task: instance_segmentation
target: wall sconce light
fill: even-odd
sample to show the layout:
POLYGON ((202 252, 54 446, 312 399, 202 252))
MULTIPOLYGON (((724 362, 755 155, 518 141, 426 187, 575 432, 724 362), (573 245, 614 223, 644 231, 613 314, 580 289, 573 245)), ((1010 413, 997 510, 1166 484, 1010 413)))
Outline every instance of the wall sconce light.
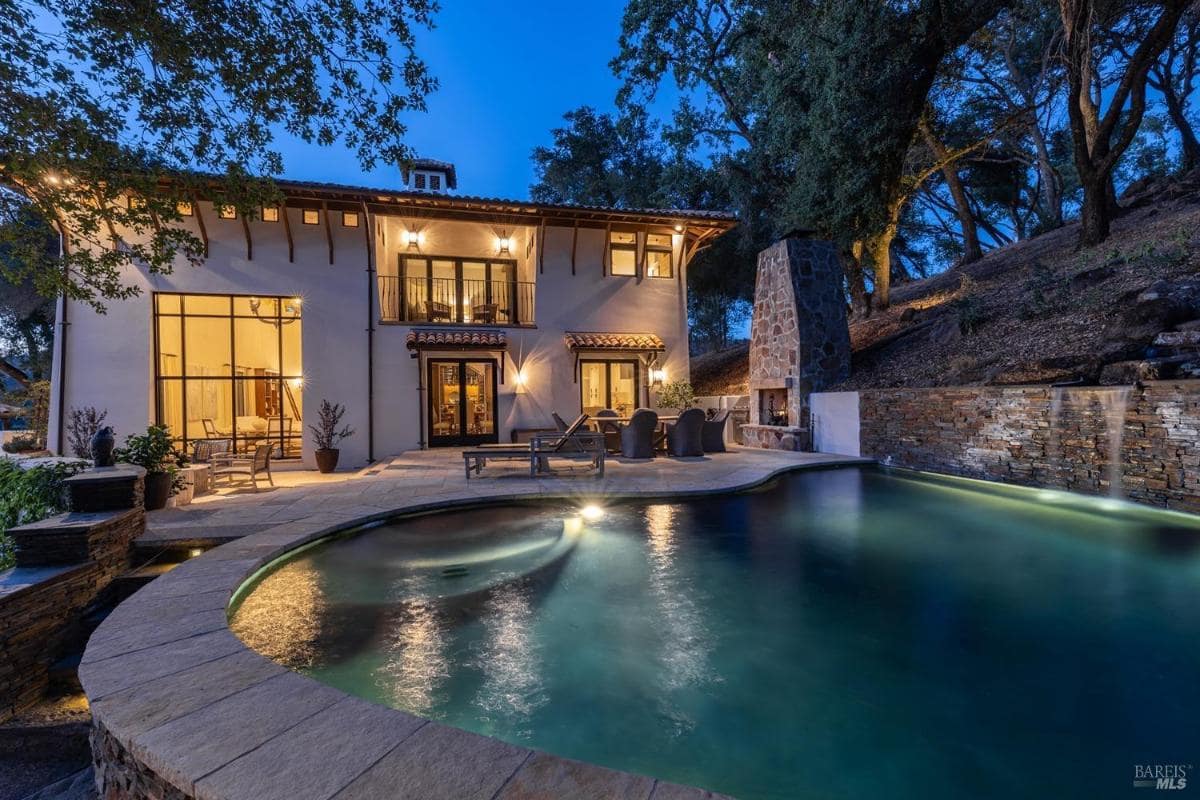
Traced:
POLYGON ((413 250, 419 249, 422 236, 418 231, 412 230, 408 230, 405 235, 408 249, 413 250))
POLYGON ((513 246, 513 241, 511 237, 503 234, 497 239, 497 247, 498 255, 509 255, 513 246))
POLYGON ((684 229, 683 225, 677 222, 674 226, 674 231, 677 233, 682 233, 684 229))
POLYGON ((522 395, 526 394, 528 378, 523 370, 518 370, 515 374, 513 379, 514 385, 514 394, 522 395))
POLYGON ((661 386, 667 381, 667 373, 665 369, 657 368, 652 367, 649 371, 650 380, 652 385, 657 386, 661 386))

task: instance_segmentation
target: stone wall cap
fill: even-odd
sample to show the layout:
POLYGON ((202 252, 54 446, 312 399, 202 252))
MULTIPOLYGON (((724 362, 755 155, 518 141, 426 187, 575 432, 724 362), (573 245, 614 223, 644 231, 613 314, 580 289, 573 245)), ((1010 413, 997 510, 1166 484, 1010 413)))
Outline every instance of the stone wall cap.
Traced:
POLYGON ((64 479, 64 483, 78 484, 122 480, 130 480, 145 476, 146 470, 142 467, 130 464, 120 464, 110 467, 91 467, 84 471, 64 479))
POLYGON ((70 511, 62 513, 34 522, 8 529, 8 534, 45 534, 82 528, 88 528, 122 519, 130 515, 145 513, 141 508, 111 511, 81 512, 70 511))
POLYGON ((4 600, 41 584, 61 578, 81 569, 89 568, 91 564, 87 562, 72 564, 47 566, 15 567, 0 572, 0 601, 4 600))

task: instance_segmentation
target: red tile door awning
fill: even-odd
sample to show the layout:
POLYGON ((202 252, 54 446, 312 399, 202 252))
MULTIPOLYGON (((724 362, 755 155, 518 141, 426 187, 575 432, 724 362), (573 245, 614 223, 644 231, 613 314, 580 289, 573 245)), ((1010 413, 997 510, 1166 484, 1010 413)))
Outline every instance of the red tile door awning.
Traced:
POLYGON ((408 332, 406 339, 406 345, 409 350, 467 349, 494 351, 507 349, 507 335, 503 330, 452 329, 413 329, 408 332))
POLYGON ((571 351, 588 350, 661 352, 665 351, 665 344, 658 335, 647 333, 571 332, 567 332, 564 337, 567 346, 571 351))

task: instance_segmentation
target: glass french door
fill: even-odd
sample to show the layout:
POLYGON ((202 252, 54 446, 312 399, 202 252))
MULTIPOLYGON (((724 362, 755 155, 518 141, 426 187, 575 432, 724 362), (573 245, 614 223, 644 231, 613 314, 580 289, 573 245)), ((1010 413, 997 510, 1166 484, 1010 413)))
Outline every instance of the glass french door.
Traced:
POLYGON ((639 404, 639 372, 637 361, 581 361, 580 369, 581 410, 592 417, 602 409, 612 409, 622 416, 630 416, 639 404))
POLYGON ((431 359, 428 364, 429 440, 430 446, 466 446, 497 442, 496 375, 497 365, 495 360, 461 359, 431 359))

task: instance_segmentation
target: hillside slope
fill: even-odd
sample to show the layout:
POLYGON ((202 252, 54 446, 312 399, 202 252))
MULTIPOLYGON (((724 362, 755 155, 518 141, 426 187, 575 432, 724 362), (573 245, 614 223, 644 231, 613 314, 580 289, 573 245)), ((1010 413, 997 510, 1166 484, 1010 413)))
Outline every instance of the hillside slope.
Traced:
MULTIPOLYGON (((1099 247, 1076 252, 1077 223, 992 252, 977 263, 893 288, 893 307, 850 323, 853 352, 852 376, 837 389, 882 387, 1065 382, 1124 383, 1139 378, 1200 376, 1200 212, 1200 174, 1194 173, 1181 180, 1138 186, 1122 199, 1128 210, 1115 223, 1111 238, 1099 247), (1160 331, 1182 331, 1156 340, 1160 331)), ((692 379, 698 394, 746 393, 748 346, 744 344, 693 359, 692 379)))

